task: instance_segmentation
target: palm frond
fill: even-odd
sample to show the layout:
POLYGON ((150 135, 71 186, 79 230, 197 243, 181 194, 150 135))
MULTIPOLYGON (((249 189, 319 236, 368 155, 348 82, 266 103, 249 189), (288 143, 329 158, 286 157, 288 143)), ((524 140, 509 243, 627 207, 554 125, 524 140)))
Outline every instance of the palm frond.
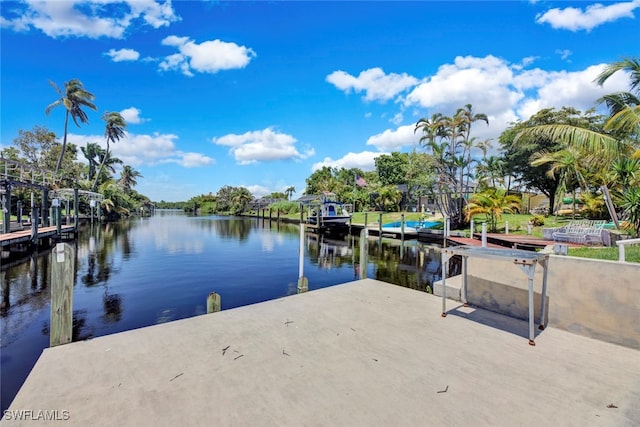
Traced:
POLYGON ((577 147, 593 153, 599 153, 603 156, 612 159, 624 152, 625 143, 609 135, 600 133, 599 132, 570 125, 551 124, 549 125, 542 125, 526 128, 519 132, 515 139, 516 142, 522 138, 546 137, 564 143, 568 145, 577 147))

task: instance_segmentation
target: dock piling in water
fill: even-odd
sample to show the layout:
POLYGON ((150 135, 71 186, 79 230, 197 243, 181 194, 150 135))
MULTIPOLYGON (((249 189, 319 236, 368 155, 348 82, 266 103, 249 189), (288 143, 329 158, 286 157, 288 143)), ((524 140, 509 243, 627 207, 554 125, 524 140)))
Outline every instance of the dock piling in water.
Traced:
POLYGON ((50 322, 50 347, 70 343, 72 339, 73 313, 73 283, 75 274, 74 270, 75 260, 75 251, 73 247, 66 243, 57 243, 55 250, 51 254, 51 299, 50 322))
POLYGON ((221 299, 220 295, 214 292, 212 292, 208 295, 207 300, 207 313, 212 313, 219 312, 221 309, 221 299))

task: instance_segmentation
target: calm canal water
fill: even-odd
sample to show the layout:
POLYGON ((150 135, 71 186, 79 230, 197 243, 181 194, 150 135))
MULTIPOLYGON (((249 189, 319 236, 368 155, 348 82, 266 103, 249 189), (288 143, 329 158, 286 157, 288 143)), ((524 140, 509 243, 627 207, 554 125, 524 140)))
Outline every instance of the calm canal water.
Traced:
MULTIPOLYGON (((206 313, 206 295, 215 290, 221 297, 223 310, 287 296, 297 293, 299 249, 299 226, 260 219, 216 216, 192 217, 179 212, 159 210, 154 217, 89 226, 83 229, 72 245, 75 249, 75 268, 73 300, 73 342, 198 315, 206 313)), ((1 410, 6 410, 43 350, 49 346, 51 252, 41 252, 9 266, 7 262, 0 268, 1 301, 0 316, 1 410)), ((439 249, 412 241, 373 240, 368 241, 368 277, 431 293, 431 283, 441 277, 439 249)), ((351 236, 329 237, 309 233, 305 236, 304 275, 309 279, 309 291, 358 279, 359 239, 351 236)))

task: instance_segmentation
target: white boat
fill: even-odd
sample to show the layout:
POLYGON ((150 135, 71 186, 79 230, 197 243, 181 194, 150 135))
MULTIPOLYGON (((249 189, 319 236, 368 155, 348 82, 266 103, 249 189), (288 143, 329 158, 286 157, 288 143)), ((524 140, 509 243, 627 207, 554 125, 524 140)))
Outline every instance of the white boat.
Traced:
POLYGON ((342 225, 347 224, 352 215, 344 208, 343 204, 335 200, 335 194, 326 192, 321 195, 320 204, 313 207, 308 220, 309 224, 318 224, 319 220, 320 225, 327 226, 342 225))

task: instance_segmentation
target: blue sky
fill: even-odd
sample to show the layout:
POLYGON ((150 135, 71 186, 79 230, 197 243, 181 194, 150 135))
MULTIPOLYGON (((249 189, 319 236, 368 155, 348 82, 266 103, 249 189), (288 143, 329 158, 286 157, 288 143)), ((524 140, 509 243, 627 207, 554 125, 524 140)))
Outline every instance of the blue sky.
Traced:
POLYGON ((57 97, 48 80, 62 87, 67 80, 77 77, 94 96, 99 112, 89 111, 90 123, 79 128, 71 124, 69 140, 81 146, 93 141, 104 145, 102 113, 119 110, 129 123, 127 136, 112 146, 113 154, 142 173, 137 190, 154 200, 180 201, 230 185, 247 187, 256 197, 293 186, 301 196, 308 176, 322 165, 374 170, 374 157, 394 151, 412 151, 420 137, 413 132, 417 119, 438 112, 448 114, 467 104, 489 117, 490 125, 477 125, 473 134, 480 139, 496 138, 512 121, 525 120, 542 108, 570 106, 586 110, 603 94, 628 89, 628 76, 618 73, 601 88, 592 82, 604 65, 626 56, 639 56, 640 0, 598 3, 586 1, 348 2, 264 2, 63 0, 1 2, 1 147, 10 145, 20 129, 28 130, 39 124, 63 136, 64 111, 59 109, 46 116, 44 110, 57 97))

